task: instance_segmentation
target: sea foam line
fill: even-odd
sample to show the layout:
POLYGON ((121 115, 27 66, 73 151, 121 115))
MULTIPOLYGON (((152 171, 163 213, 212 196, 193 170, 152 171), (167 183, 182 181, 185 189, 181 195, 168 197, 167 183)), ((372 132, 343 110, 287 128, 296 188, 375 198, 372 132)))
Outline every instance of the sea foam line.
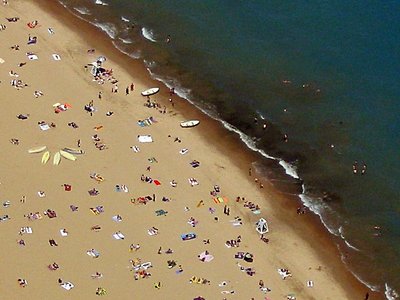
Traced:
POLYGON ((400 298, 399 294, 386 283, 385 284, 385 295, 388 300, 395 300, 400 298))
POLYGON ((99 5, 108 6, 109 4, 105 2, 100 0, 96 0, 95 3, 95 4, 99 5))
POLYGON ((144 37, 148 40, 152 42, 156 42, 156 40, 154 36, 154 32, 150 29, 145 28, 147 27, 142 27, 142 30, 141 30, 143 37, 144 37))
POLYGON ((117 49, 124 54, 130 57, 135 59, 139 59, 141 57, 141 53, 140 50, 135 51, 131 53, 126 52, 126 51, 119 46, 115 41, 112 41, 112 43, 116 49, 117 49))
POLYGON ((74 7, 73 9, 75 10, 82 15, 91 15, 91 13, 89 9, 85 7, 74 7))
POLYGON ((117 35, 117 29, 115 25, 111 23, 103 23, 93 22, 92 24, 99 28, 107 34, 110 38, 114 40, 117 35))

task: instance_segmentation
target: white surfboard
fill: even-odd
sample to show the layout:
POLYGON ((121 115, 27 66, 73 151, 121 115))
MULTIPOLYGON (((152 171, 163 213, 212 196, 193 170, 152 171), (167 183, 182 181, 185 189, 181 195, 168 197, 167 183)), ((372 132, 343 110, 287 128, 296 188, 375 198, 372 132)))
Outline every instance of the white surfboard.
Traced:
POLYGON ((76 156, 75 156, 72 154, 62 150, 59 151, 59 152, 61 156, 69 160, 74 161, 77 159, 76 156))
POLYGON ((61 155, 60 152, 56 152, 53 158, 53 165, 57 165, 59 164, 61 159, 61 155))
POLYGON ((42 161, 41 159, 42 164, 46 164, 48 161, 50 157, 50 153, 51 152, 47 151, 42 155, 42 161))
POLYGON ((153 95, 159 92, 160 89, 157 87, 155 88, 151 88, 142 92, 141 91, 142 96, 148 96, 153 95))
POLYGON ((45 146, 39 146, 32 148, 28 150, 28 153, 39 153, 43 151, 48 147, 45 146))
POLYGON ((62 150, 71 154, 85 154, 85 151, 81 149, 79 149, 66 147, 62 149, 62 150))

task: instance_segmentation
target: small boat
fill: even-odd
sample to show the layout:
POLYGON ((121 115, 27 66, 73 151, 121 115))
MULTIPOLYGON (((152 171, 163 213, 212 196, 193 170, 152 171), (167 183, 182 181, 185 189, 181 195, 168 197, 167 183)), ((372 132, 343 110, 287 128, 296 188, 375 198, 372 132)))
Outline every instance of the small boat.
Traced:
POLYGON ((159 92, 160 89, 157 87, 155 88, 151 88, 142 92, 141 93, 142 96, 148 96, 153 95, 159 92))
POLYGON ((180 125, 182 128, 189 128, 197 126, 200 122, 199 120, 189 120, 187 121, 181 122, 180 125))

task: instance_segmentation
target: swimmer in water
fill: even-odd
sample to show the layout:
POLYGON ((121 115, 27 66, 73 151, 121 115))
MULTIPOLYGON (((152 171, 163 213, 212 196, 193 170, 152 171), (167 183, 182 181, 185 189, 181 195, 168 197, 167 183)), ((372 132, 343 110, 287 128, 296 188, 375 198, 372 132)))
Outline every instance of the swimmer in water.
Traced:
POLYGON ((169 34, 166 39, 166 43, 170 43, 171 41, 171 37, 169 34))
POLYGON ((357 174, 358 170, 357 171, 358 163, 357 161, 354 161, 352 168, 353 168, 353 174, 357 174))
POLYGON ((288 135, 286 134, 284 134, 283 139, 284 142, 288 142, 288 135))
POLYGON ((361 171, 361 175, 364 175, 366 172, 367 168, 366 164, 364 164, 361 171))

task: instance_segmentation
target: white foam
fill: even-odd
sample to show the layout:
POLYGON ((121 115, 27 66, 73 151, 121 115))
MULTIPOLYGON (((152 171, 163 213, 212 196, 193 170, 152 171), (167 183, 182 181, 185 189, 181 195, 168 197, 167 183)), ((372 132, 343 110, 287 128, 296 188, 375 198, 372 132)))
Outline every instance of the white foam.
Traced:
POLYGON ((91 15, 91 13, 89 9, 85 7, 74 7, 73 9, 75 10, 82 15, 91 15))
POLYGON ((314 213, 319 216, 320 220, 326 229, 332 234, 336 236, 340 236, 340 230, 341 226, 334 226, 334 224, 328 224, 324 218, 323 214, 331 216, 332 222, 336 217, 335 223, 340 224, 340 220, 333 210, 321 199, 315 198, 308 195, 307 194, 305 185, 303 183, 302 188, 302 192, 299 197, 304 205, 308 208, 314 213))
POLYGON ((345 261, 345 256, 342 252, 341 255, 341 259, 344 264, 346 267, 353 275, 357 280, 366 286, 372 291, 377 292, 379 292, 379 287, 375 285, 372 285, 372 284, 365 281, 357 274, 351 270, 348 266, 345 261))
POLYGON ((152 42, 156 42, 154 35, 154 32, 151 30, 144 27, 143 27, 141 31, 142 31, 142 33, 143 37, 144 37, 148 40, 152 42))
POLYGON ((121 16, 121 20, 125 22, 129 22, 131 21, 127 18, 123 16, 121 16))
POLYGON ((283 160, 279 160, 279 164, 284 168, 286 174, 296 179, 298 179, 300 178, 297 173, 296 170, 297 169, 294 165, 287 162, 283 160))
POLYGON ((95 4, 99 5, 108 6, 109 4, 105 2, 100 0, 96 0, 95 3, 95 4))
POLYGON ((346 245, 350 248, 356 251, 360 252, 361 250, 352 245, 348 240, 347 241, 344 235, 344 230, 342 226, 340 226, 338 231, 339 231, 340 236, 346 245))
POLYGON ((125 44, 132 44, 133 42, 133 40, 129 38, 125 39, 123 38, 119 38, 120 41, 125 44))
POLYGON ((95 21, 94 25, 99 28, 107 34, 111 39, 115 39, 115 38, 117 34, 117 29, 115 25, 111 23, 96 23, 95 21))
POLYGON ((400 298, 399 294, 386 283, 385 284, 385 295, 388 300, 395 300, 400 298))
POLYGON ((112 42, 114 46, 115 47, 121 52, 130 57, 135 59, 139 59, 141 57, 141 53, 140 50, 135 51, 131 53, 129 53, 123 49, 114 41, 112 41, 112 42))

